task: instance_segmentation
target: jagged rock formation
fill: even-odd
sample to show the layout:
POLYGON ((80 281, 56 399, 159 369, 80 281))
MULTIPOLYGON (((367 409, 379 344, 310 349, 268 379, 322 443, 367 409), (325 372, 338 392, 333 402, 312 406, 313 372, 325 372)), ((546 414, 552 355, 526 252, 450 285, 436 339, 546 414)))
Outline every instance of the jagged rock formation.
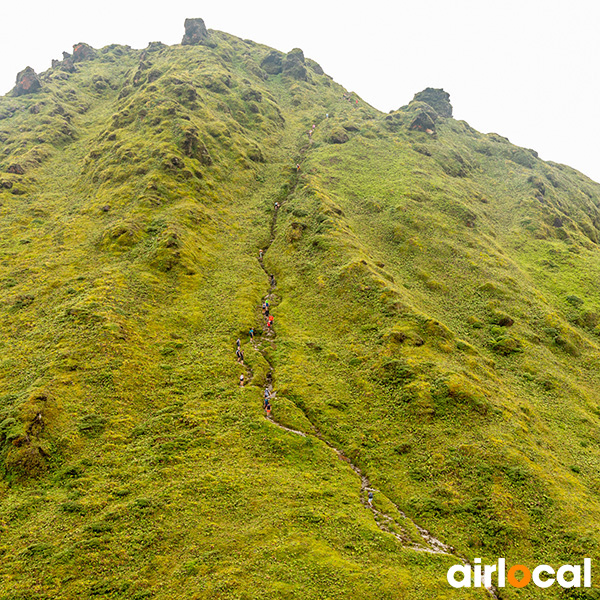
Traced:
POLYGON ((202 18, 192 18, 190 19, 186 19, 184 25, 185 29, 185 33, 182 40, 182 45, 196 45, 201 44, 207 40, 209 35, 204 22, 202 18))
POLYGON ((282 72, 286 75, 299 80, 306 81, 307 77, 307 73, 305 65, 305 60, 303 51, 299 48, 295 48, 288 53, 283 60, 282 65, 282 72))
MULTIPOLYGON (((274 75, 282 73, 297 80, 306 81, 307 77, 306 63, 303 51, 297 48, 286 54, 276 51, 272 51, 263 58, 260 65, 263 70, 270 75, 274 75)), ((313 70, 318 74, 323 74, 321 67, 313 61, 313 70)))
POLYGON ((26 67, 23 71, 19 72, 16 79, 16 85, 13 91, 14 95, 18 96, 35 93, 41 88, 41 83, 35 71, 30 67, 26 67))
POLYGON ((448 118, 452 118, 452 106, 450 102, 450 95, 442 89, 431 88, 429 87, 424 90, 415 94, 412 102, 422 102, 431 106, 440 117, 448 118))
POLYGON ((283 69, 283 57, 284 55, 280 52, 273 50, 263 58, 260 65, 263 70, 269 74, 274 75, 281 73, 283 69))
POLYGON ((72 59, 74 63, 79 62, 91 60, 95 57, 96 53, 95 49, 89 45, 84 43, 78 43, 73 46, 73 50, 72 59))

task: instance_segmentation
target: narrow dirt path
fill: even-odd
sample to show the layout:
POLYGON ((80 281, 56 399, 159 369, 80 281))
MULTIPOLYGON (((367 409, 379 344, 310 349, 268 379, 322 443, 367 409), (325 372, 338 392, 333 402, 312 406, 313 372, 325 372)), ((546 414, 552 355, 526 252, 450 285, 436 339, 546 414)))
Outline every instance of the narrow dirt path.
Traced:
MULTIPOLYGON (((361 481, 360 500, 363 505, 372 512, 376 524, 383 531, 394 536, 403 547, 409 549, 420 552, 453 556, 460 562, 464 564, 470 564, 465 557, 459 555, 453 547, 444 543, 435 537, 427 530, 416 523, 405 514, 400 508, 379 490, 373 487, 370 481, 361 469, 350 460, 347 456, 324 437, 308 416, 304 413, 312 428, 312 432, 308 433, 289 428, 276 421, 270 414, 265 415, 266 419, 275 426, 284 431, 303 437, 313 436, 320 440, 333 450, 356 474, 361 481), (400 522, 392 516, 375 507, 369 496, 370 492, 384 497, 392 504, 405 525, 400 522), (416 530, 420 539, 417 543, 411 539, 408 529, 416 530)), ((274 344, 276 335, 274 329, 267 327, 264 317, 263 334, 259 343, 255 343, 255 347, 263 356, 269 367, 266 377, 266 386, 269 391, 270 402, 276 399, 276 392, 273 386, 273 373, 274 367, 267 354, 262 348, 263 342, 274 344)), ((268 292, 263 298, 263 302, 267 301, 271 304, 275 297, 276 284, 264 265, 264 257, 275 239, 278 215, 281 208, 281 203, 274 211, 270 229, 270 239, 258 259, 261 267, 268 279, 269 285, 268 292)), ((500 600, 497 588, 480 588, 492 598, 500 600)), ((296 172, 296 178, 288 193, 288 197, 294 192, 300 176, 296 172)), ((250 373, 250 384, 254 374, 250 373)), ((303 152, 308 149, 304 147, 303 152)))

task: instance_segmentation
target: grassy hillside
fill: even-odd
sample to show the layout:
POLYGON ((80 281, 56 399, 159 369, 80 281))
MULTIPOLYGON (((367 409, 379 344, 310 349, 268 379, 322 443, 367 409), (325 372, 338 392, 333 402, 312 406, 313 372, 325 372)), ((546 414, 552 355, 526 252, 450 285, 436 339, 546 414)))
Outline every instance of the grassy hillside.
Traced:
MULTIPOLYGON (((297 49, 286 54, 213 30, 200 44, 167 47, 157 42, 140 51, 116 44, 97 51, 84 45, 40 76, 40 91, 0 98, 0 415, 0 599, 61 598, 329 598, 350 599, 487 598, 486 591, 450 589, 444 577, 459 557, 557 566, 599 556, 600 295, 599 291, 600 186, 568 167, 547 162, 496 134, 483 135, 453 118, 446 94, 428 89, 398 111, 383 115, 334 82, 297 49), (451 547, 448 553, 425 552, 417 524, 451 547), (261 390, 273 381, 272 422, 264 418, 261 390), (259 305, 270 299, 275 333, 266 332, 259 305), (375 490, 370 511, 357 469, 375 490), (246 364, 235 361, 235 341, 240 337, 246 364)), ((500 598, 595 598, 594 591, 529 588, 500 591, 500 598)))

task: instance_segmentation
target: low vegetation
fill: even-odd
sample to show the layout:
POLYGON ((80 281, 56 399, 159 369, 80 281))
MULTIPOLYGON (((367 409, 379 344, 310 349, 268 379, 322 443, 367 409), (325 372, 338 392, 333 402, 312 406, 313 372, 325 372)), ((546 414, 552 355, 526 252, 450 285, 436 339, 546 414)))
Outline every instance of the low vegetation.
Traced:
MULTIPOLYGON (((39 76, 40 90, 0 98, 0 457, 0 600, 60 598, 340 598, 485 598, 481 590, 450 591, 444 576, 456 557, 415 552, 380 529, 360 500, 360 479, 314 432, 314 427, 358 466, 377 489, 374 500, 383 509, 395 505, 465 557, 553 565, 600 558, 600 407, 598 366, 600 362, 600 186, 569 167, 541 161, 535 153, 453 119, 447 94, 428 88, 406 106, 385 116, 342 88, 297 48, 286 54, 215 30, 201 44, 169 47, 155 42, 141 52, 118 44, 94 51, 85 47, 39 76), (261 354, 250 345, 247 331, 253 326, 261 339, 260 303, 270 284, 256 257, 273 239, 263 263, 277 281, 272 309, 277 337, 261 354), (261 398, 268 371, 267 359, 273 364, 273 419, 308 436, 282 431, 264 418, 261 398), (236 338, 241 337, 246 366, 235 363, 236 338), (237 380, 243 371, 251 383, 241 390, 237 380), (274 202, 282 203, 273 232, 274 202)), ((595 598, 594 591, 527 590, 502 592, 502 597, 595 598)))

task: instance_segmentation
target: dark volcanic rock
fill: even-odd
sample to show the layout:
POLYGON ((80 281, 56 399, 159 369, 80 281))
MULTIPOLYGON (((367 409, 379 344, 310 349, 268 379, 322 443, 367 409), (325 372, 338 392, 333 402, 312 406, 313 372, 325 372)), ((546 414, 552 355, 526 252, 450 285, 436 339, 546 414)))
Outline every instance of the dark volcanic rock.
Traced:
POLYGON ((440 117, 452 117, 452 106, 449 101, 450 95, 442 89, 430 88, 426 88, 426 89, 416 94, 413 99, 413 102, 424 102, 433 108, 440 117))
POLYGON ((317 75, 324 75, 324 72, 321 66, 316 62, 310 59, 306 59, 306 64, 310 66, 317 75))
POLYGON ((80 62, 92 59, 95 56, 96 52, 92 47, 84 43, 80 43, 73 46, 73 53, 72 58, 73 62, 80 62))
POLYGON ((10 165, 7 170, 8 173, 18 174, 19 175, 23 175, 25 172, 24 168, 19 164, 14 163, 10 165))
POLYGON ((281 53, 276 51, 272 51, 265 57, 261 63, 261 68, 269 74, 273 75, 281 73, 283 68, 282 65, 283 62, 281 53))
POLYGON ((200 44, 207 39, 209 35, 204 22, 202 18, 194 18, 192 19, 186 19, 184 25, 185 29, 185 33, 182 40, 182 45, 196 45, 200 44))
POLYGON ((26 67, 23 71, 19 72, 16 79, 16 85, 14 89, 14 94, 17 96, 34 93, 41 88, 41 84, 34 70, 30 67, 26 67))
POLYGON ((420 111, 413 120, 408 128, 412 130, 429 131, 435 131, 435 125, 434 121, 430 115, 425 111, 420 111))
POLYGON ((182 150, 186 156, 197 159, 200 163, 206 166, 210 166, 213 162, 208 150, 202 141, 198 137, 198 132, 194 127, 185 132, 182 144, 182 150))
POLYGON ((284 74, 299 80, 303 80, 306 81, 307 75, 305 64, 305 60, 303 52, 301 49, 296 48, 288 53, 285 58, 282 65, 284 74))

